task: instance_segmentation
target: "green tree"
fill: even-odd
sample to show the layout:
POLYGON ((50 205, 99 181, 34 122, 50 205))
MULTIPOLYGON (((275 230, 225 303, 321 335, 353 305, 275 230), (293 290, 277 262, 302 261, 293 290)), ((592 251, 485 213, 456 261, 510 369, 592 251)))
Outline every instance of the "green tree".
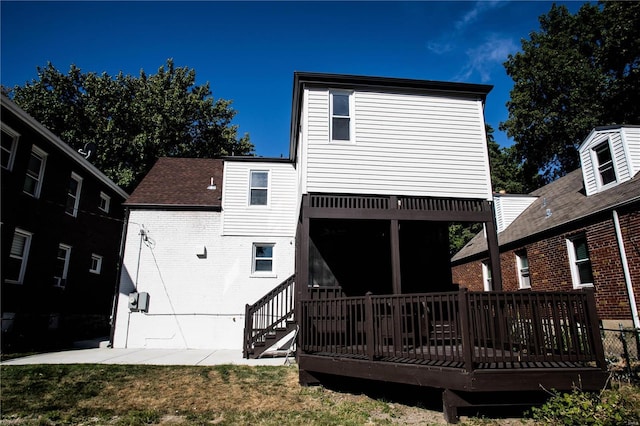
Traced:
POLYGON ((120 73, 114 78, 106 74, 84 73, 73 64, 66 76, 49 63, 43 68, 37 67, 38 79, 5 91, 22 108, 76 150, 83 148, 88 141, 97 144, 97 156, 90 160, 112 180, 128 190, 132 190, 160 156, 215 157, 234 154, 241 155, 251 154, 254 150, 247 134, 238 138, 237 126, 230 124, 236 113, 231 107, 231 101, 220 99, 214 100, 208 83, 195 86, 195 71, 185 67, 175 67, 171 58, 154 75, 148 75, 142 70, 138 78, 120 73))
POLYGON ((507 74, 515 81, 508 104, 509 118, 499 126, 515 141, 514 154, 522 163, 527 192, 572 171, 579 166, 577 148, 595 126, 640 123, 640 2, 629 2, 603 2, 596 5, 585 3, 574 16, 565 7, 553 5, 548 13, 540 17, 540 30, 530 34, 530 40, 522 40, 522 51, 509 57, 505 65, 507 74))

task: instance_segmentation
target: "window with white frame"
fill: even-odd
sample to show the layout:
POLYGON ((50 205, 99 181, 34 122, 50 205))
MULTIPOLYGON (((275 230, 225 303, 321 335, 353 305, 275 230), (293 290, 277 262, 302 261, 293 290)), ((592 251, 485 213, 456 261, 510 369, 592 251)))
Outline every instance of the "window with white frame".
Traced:
POLYGON ((13 237, 7 264, 3 266, 5 273, 5 281, 11 283, 22 284, 24 279, 28 257, 32 236, 32 234, 26 231, 16 228, 13 237))
POLYGON ((63 244, 59 244, 56 259, 54 274, 54 286, 59 287, 65 287, 66 283, 69 265, 71 249, 71 246, 63 244))
POLYGON ((591 262, 589 256, 586 236, 580 235, 566 240, 569 259, 572 278, 574 288, 578 288, 593 285, 593 278, 591 262))
POLYGON ((492 289, 492 273, 489 261, 483 261, 482 263, 483 285, 485 291, 491 291, 492 289))
POLYGON ((65 212, 70 215, 75 217, 77 216, 82 184, 82 178, 78 175, 72 172, 69 182, 68 188, 66 205, 65 212))
POLYGON ((91 254, 91 264, 89 272, 96 274, 100 274, 101 272, 102 263, 103 257, 99 255, 95 254, 91 254))
POLYGON ((255 243, 253 246, 253 260, 252 273, 257 274, 273 273, 273 260, 274 244, 270 243, 255 243))
POLYGON ((9 127, 2 123, 1 130, 1 138, 0 140, 1 144, 0 149, 1 149, 0 153, 1 167, 8 170, 12 170, 15 154, 17 147, 18 140, 20 135, 9 127))
POLYGON ((30 157, 28 162, 24 186, 24 192, 33 196, 39 198, 42 185, 45 167, 46 163, 47 153, 34 145, 31 150, 30 157))
POLYGON ((111 198, 106 194, 104 192, 100 192, 99 207, 99 209, 106 213, 110 212, 109 211, 111 198))
POLYGON ((605 142, 596 146, 593 150, 596 163, 598 180, 601 187, 616 182, 616 175, 611 151, 610 146, 608 141, 605 142))
POLYGON ((268 197, 269 175, 269 171, 256 171, 254 170, 250 172, 250 183, 249 204, 252 206, 264 206, 268 205, 268 197))
POLYGON ((353 129, 353 93, 346 91, 330 91, 330 129, 331 141, 352 141, 353 129))
POLYGON ((519 289, 531 289, 530 273, 529 268, 529 263, 526 251, 522 250, 517 252, 516 253, 516 265, 519 282, 519 289))

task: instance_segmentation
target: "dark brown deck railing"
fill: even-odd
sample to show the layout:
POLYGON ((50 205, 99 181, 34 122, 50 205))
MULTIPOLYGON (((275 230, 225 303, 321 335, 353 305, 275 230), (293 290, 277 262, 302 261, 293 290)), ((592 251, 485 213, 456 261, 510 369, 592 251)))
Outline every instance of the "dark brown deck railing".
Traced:
POLYGON ((301 300, 299 348, 303 353, 358 358, 372 360, 414 362, 462 368, 469 370, 485 368, 567 367, 581 365, 605 366, 592 292, 468 292, 462 289, 461 292, 336 298, 327 300, 301 300))
POLYGON ((265 342, 267 335, 274 332, 279 329, 285 329, 287 326, 287 321, 293 321, 294 311, 294 293, 295 275, 293 275, 280 284, 255 303, 252 305, 246 305, 245 310, 245 319, 243 352, 245 357, 248 357, 255 344, 265 342))

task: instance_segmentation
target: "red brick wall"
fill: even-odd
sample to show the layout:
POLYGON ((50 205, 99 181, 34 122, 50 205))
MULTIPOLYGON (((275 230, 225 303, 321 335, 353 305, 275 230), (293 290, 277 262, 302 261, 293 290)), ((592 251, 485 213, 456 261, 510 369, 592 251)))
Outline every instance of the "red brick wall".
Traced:
MULTIPOLYGON (((503 283, 503 289, 507 291, 515 291, 519 289, 518 277, 516 267, 516 251, 526 250, 529 261, 532 290, 545 291, 571 291, 573 286, 567 250, 566 239, 582 233, 586 234, 590 260, 592 264, 597 309, 601 319, 618 320, 631 320, 631 312, 612 216, 608 215, 600 222, 531 243, 523 247, 501 253, 501 263, 503 283)), ((636 300, 636 304, 640 305, 640 211, 619 212, 619 219, 636 300)), ((467 264, 452 267, 454 282, 471 290, 483 290, 481 259, 467 264)))

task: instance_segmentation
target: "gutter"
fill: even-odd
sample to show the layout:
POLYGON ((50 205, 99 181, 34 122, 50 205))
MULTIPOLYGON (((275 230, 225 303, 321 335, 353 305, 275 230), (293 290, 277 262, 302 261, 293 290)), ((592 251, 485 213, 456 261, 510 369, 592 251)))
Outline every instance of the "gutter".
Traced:
POLYGON ((634 292, 628 263, 620 226, 618 214, 614 209, 612 214, 616 236, 622 264, 623 273, 627 290, 634 327, 636 329, 640 328, 640 320, 634 292))

